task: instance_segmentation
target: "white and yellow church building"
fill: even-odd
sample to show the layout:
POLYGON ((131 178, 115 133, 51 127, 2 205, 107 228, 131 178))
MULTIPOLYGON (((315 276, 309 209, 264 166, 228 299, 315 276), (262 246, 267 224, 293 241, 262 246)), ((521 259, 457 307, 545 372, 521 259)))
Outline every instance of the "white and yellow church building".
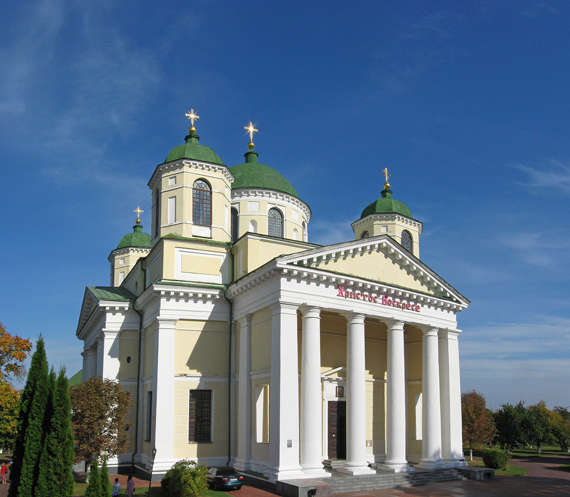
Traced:
POLYGON ((118 456, 110 465, 132 465, 159 478, 177 461, 186 458, 212 465, 233 465, 236 469, 261 473, 271 481, 329 476, 329 468, 349 474, 367 474, 379 470, 397 472, 465 466, 462 449, 461 400, 457 316, 470 302, 420 259, 420 237, 423 227, 405 204, 393 199, 387 173, 381 196, 366 207, 352 225, 355 239, 326 246, 311 244, 307 233, 312 211, 290 183, 276 170, 260 163, 253 142, 254 125, 249 124, 250 140, 244 163, 228 167, 210 147, 200 144, 194 123, 198 116, 192 111, 187 114, 192 124, 183 144, 172 149, 164 161, 155 168, 148 183, 152 195, 151 234, 142 233, 141 219, 110 254, 110 286, 87 286, 76 335, 83 343, 83 381, 95 375, 118 380, 132 398, 128 453, 118 456))

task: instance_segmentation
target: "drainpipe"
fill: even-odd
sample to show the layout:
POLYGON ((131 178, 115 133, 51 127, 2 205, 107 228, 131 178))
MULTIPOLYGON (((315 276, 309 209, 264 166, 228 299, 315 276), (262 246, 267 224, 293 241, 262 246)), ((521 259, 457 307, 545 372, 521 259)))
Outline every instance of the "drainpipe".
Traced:
POLYGON ((232 381, 232 339, 233 317, 233 302, 227 297, 227 290, 234 280, 234 263, 233 242, 230 246, 230 281, 224 290, 224 298, 229 302, 229 341, 228 372, 228 425, 228 458, 226 466, 229 466, 231 459, 231 452, 232 444, 231 446, 232 424, 232 411, 236 408, 231 404, 232 381))
MULTIPOLYGON (((138 368, 137 377, 136 400, 135 423, 135 445, 131 462, 131 474, 134 474, 135 470, 135 465, 134 460, 135 456, 138 451, 138 437, 139 415, 140 388, 141 370, 142 344, 143 322, 143 314, 136 309, 133 302, 133 310, 139 314, 139 341, 138 360, 137 364, 138 368)), ((143 289, 141 295, 146 289, 146 272, 141 262, 141 270, 143 274, 143 289)))

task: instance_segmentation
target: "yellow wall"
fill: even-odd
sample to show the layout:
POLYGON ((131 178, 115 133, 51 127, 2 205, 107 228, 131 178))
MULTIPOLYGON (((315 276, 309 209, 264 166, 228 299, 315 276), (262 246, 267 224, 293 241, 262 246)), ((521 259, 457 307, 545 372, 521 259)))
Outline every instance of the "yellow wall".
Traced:
POLYGON ((370 237, 385 234, 390 236, 399 243, 401 243, 401 234, 403 230, 407 230, 410 234, 412 238, 412 252, 416 257, 420 258, 420 248, 419 244, 420 232, 419 227, 408 224, 399 220, 379 220, 372 217, 369 217, 355 229, 355 239, 360 239, 363 232, 367 231, 370 237))
POLYGON ((119 379, 136 379, 138 375, 138 365, 139 343, 139 334, 137 330, 122 330, 119 336, 119 379), (130 362, 126 361, 130 357, 130 362))
POLYGON ((151 378, 153 377, 154 359, 154 350, 155 328, 155 324, 152 324, 144 330, 145 336, 144 351, 143 374, 143 379, 151 378))
POLYGON ((186 374, 190 373, 201 374, 227 375, 229 370, 229 327, 228 322, 179 320, 176 325, 175 334, 175 374, 186 374))
POLYGON ((411 343, 406 343, 406 366, 407 370, 406 375, 408 383, 407 386, 407 407, 408 439, 407 452, 414 454, 422 454, 422 440, 417 440, 416 425, 415 398, 416 394, 422 392, 422 387, 421 383, 416 383, 422 379, 422 343, 414 336, 411 343))
POLYGON ((253 372, 257 371, 270 369, 271 365, 271 340, 272 318, 272 313, 270 309, 266 308, 254 313, 251 320, 251 368, 253 372))

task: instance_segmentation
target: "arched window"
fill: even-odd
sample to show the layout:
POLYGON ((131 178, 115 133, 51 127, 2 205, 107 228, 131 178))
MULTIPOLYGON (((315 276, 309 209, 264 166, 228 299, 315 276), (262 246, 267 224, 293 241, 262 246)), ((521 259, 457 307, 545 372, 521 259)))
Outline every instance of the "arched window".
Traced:
POLYGON ((193 190, 193 223, 197 225, 206 226, 211 226, 211 189, 208 183, 203 180, 198 180, 194 183, 193 190))
POLYGON ((363 231, 361 235, 361 239, 368 238, 369 236, 369 232, 367 231, 363 231))
POLYGON ((275 208, 269 209, 268 218, 268 232, 269 236, 280 237, 278 238, 283 238, 283 216, 281 212, 275 208))
POLYGON ((411 235, 407 230, 403 230, 401 236, 401 245, 410 252, 413 253, 413 248, 412 250, 413 244, 413 240, 411 235))
POLYGON ((238 212, 236 208, 231 208, 231 233, 232 241, 235 241, 234 242, 238 239, 239 235, 239 225, 238 212))
POLYGON ((303 237, 303 241, 306 242, 308 241, 307 227, 305 221, 302 222, 303 237))
POLYGON ((158 236, 159 231, 160 227, 160 193, 158 189, 157 189, 155 193, 155 214, 154 233, 155 237, 158 236))

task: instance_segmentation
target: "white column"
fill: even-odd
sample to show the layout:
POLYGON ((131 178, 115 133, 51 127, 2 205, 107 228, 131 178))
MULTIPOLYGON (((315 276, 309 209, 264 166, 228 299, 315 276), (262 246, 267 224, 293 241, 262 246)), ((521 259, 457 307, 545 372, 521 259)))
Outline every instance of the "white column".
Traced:
POLYGON ((92 347, 83 351, 82 353, 83 359, 83 364, 82 381, 84 382, 96 375, 96 347, 92 347))
POLYGON ((251 423, 252 419, 251 410, 251 381, 250 377, 251 363, 251 315, 248 315, 238 320, 240 326, 239 353, 239 392, 238 411, 237 434, 238 439, 237 456, 234 467, 241 471, 246 471, 250 469, 249 466, 251 455, 251 423))
POLYGON ((99 344, 99 345, 103 350, 103 359, 102 368, 103 366, 101 377, 109 379, 118 379, 120 363, 119 360, 119 346, 118 331, 110 331, 103 329, 103 337, 99 344))
POLYGON ((173 452, 174 442, 174 386, 175 328, 176 320, 157 317, 154 338, 153 396, 152 447, 157 448, 154 471, 164 471, 169 469, 175 461, 173 452))
POLYGON ((269 452, 270 466, 264 474, 271 480, 281 480, 307 477, 301 470, 299 462, 299 402, 297 318, 297 305, 285 303, 276 303, 271 306, 272 314, 271 369, 270 392, 270 443, 269 452))
POLYGON ((371 474, 376 472, 369 468, 366 456, 366 396, 365 373, 365 329, 364 324, 365 314, 350 313, 346 315, 348 323, 347 336, 347 368, 346 393, 347 401, 346 424, 346 462, 344 468, 340 471, 351 474, 371 474))
POLYGON ((447 466, 456 467, 467 465, 463 455, 462 436, 461 399, 460 374, 458 340, 459 330, 439 330, 439 337, 440 378, 441 394, 442 452, 444 461, 447 466))
POLYGON ((97 345, 96 352, 96 376, 103 377, 105 355, 104 352, 104 339, 101 332, 101 335, 96 340, 97 345))
POLYGON ((400 321, 388 321, 387 359, 386 432, 386 460, 378 469, 397 472, 413 471, 406 461, 406 401, 404 331, 404 322, 400 321))
POLYGON ((423 328, 422 357, 422 458, 419 466, 429 469, 439 468, 444 466, 441 454, 441 423, 440 400, 440 391, 438 349, 438 329, 434 327, 427 327, 423 328))
POLYGON ((320 334, 320 308, 306 306, 301 308, 303 314, 302 325, 301 389, 300 404, 301 409, 300 420, 300 464, 306 474, 312 477, 329 477, 330 473, 325 471, 322 464, 322 400, 320 334))
POLYGON ((236 348, 238 345, 236 339, 236 322, 230 324, 230 344, 231 348, 230 369, 230 381, 229 385, 230 391, 230 404, 229 408, 231 428, 230 433, 230 466, 234 465, 237 455, 237 448, 236 444, 237 436, 237 404, 236 381, 236 363, 237 359, 236 348))

